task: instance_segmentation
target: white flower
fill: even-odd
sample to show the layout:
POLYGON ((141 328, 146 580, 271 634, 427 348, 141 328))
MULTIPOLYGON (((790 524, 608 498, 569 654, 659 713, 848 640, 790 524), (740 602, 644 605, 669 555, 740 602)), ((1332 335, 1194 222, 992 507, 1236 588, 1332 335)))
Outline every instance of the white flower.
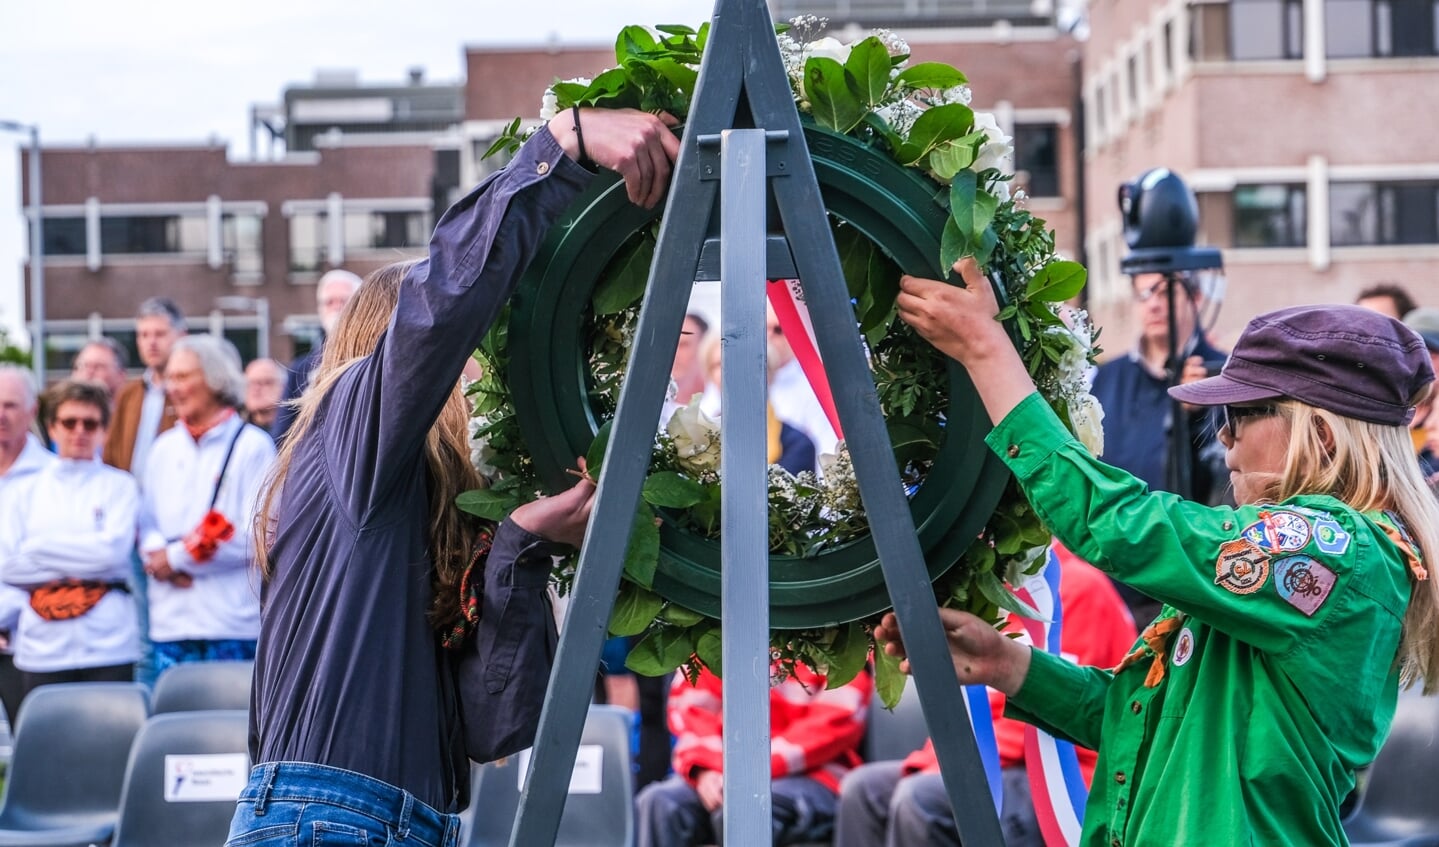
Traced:
POLYGON ((906 99, 887 105, 876 110, 876 114, 883 118, 894 132, 902 136, 907 136, 914 123, 924 111, 918 104, 906 99))
POLYGON ((666 432, 674 444, 678 464, 684 469, 695 473, 718 472, 721 456, 721 439, 719 423, 708 416, 699 407, 700 398, 697 394, 688 405, 675 411, 666 426, 666 432))
POLYGON ((1006 161, 1011 157, 1013 150, 1011 137, 1004 134, 993 114, 986 112, 974 112, 974 129, 983 132, 986 138, 972 167, 975 172, 993 168, 1002 170, 1006 161))
POLYGON ((1036 571, 1035 564, 1042 557, 1046 557, 1049 550, 1049 545, 1040 545, 1023 551, 1006 564, 1005 581, 1016 587, 1020 586, 1028 576, 1036 571))
POLYGON ((907 57, 911 54, 910 45, 900 36, 891 30, 885 29, 877 29, 873 33, 885 47, 891 58, 907 57))
POLYGON ((1104 435, 1102 424, 1104 413, 1102 406, 1092 394, 1084 393, 1073 398, 1067 403, 1071 425, 1076 436, 1087 449, 1096 457, 1102 456, 1104 449, 1104 435))
POLYGON ((1010 190, 1010 183, 1006 180, 996 180, 991 187, 991 193, 997 197, 1001 204, 1010 200, 1011 195, 1010 190))
POLYGON ((558 112, 558 98, 553 89, 546 89, 542 100, 542 104, 540 112, 540 119, 547 122, 555 117, 558 112))
POLYGON ((851 51, 851 46, 843 43, 832 37, 825 37, 816 41, 806 44, 804 48, 805 55, 810 58, 830 58, 842 64, 846 62, 851 51))
POLYGON ((476 471, 487 480, 493 481, 499 473, 498 468, 491 464, 490 460, 496 456, 496 452, 485 439, 476 437, 480 429, 489 423, 486 419, 480 416, 473 416, 468 421, 468 427, 471 440, 470 451, 470 460, 476 471))
POLYGON ((936 105, 959 103, 968 106, 972 100, 972 94, 971 90, 967 84, 961 84, 943 91, 936 100, 936 105))

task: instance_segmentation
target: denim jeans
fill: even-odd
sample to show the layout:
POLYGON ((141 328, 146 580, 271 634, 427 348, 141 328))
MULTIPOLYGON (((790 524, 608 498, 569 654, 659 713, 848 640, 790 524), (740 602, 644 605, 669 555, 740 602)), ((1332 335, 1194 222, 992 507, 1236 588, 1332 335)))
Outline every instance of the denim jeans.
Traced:
POLYGON ((281 762, 253 767, 248 785, 241 794, 225 847, 382 847, 401 844, 407 847, 457 847, 460 827, 458 816, 441 813, 414 798, 410 793, 370 777, 342 769, 303 763, 281 762))

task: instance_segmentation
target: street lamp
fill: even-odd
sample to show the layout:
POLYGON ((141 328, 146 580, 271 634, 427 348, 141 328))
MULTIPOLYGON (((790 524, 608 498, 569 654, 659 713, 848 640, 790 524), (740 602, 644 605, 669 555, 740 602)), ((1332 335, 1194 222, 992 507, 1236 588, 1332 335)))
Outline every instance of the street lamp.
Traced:
POLYGON ((255 313, 258 325, 257 352, 258 358, 269 358, 270 315, 268 298, 237 295, 227 295, 215 298, 215 303, 218 308, 239 311, 251 311, 255 313))
POLYGON ((45 321, 41 155, 39 126, 7 120, 0 120, 0 130, 28 133, 30 137, 29 181, 31 214, 30 281, 33 324, 31 331, 32 362, 38 384, 44 386, 46 365, 44 321, 45 321))

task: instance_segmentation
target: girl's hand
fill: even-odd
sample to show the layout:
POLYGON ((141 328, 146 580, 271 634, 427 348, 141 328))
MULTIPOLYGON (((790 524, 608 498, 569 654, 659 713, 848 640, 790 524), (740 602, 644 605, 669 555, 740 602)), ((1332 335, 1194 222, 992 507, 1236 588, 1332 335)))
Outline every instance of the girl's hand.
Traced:
POLYGON ((972 256, 959 259, 954 267, 964 281, 965 287, 906 275, 901 278, 901 292, 897 299, 899 316, 940 351, 969 367, 981 359, 1012 348, 1002 325, 994 319, 1000 310, 991 285, 972 256))
MULTIPOLYGON (((1028 673, 1031 648, 1005 636, 978 617, 962 611, 942 608, 939 613, 958 680, 963 684, 984 684, 1010 695, 1018 691, 1028 673)), ((907 655, 900 635, 896 616, 892 612, 886 614, 874 632, 875 639, 889 655, 903 657, 907 655)), ((901 670, 908 674, 912 670, 906 657, 901 663, 901 670)))
POLYGON ((551 541, 566 544, 578 548, 581 544, 595 499, 596 484, 585 475, 573 487, 562 493, 521 505, 509 517, 522 529, 551 541))

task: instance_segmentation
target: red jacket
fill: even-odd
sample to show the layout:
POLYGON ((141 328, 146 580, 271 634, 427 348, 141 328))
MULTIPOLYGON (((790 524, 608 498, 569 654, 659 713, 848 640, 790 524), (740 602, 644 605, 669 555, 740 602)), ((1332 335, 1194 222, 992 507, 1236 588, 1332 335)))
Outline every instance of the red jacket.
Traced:
MULTIPOLYGON (((837 792, 843 774, 861 762, 857 749, 864 734, 867 709, 874 685, 867 670, 846 685, 825 691, 825 679, 798 666, 795 675, 770 689, 771 751, 771 778, 805 774, 837 792)), ((670 729, 676 737, 673 758, 674 771, 693 784, 700 770, 723 771, 721 680, 706 670, 692 688, 682 674, 677 674, 671 688, 667 709, 670 729)))
MULTIPOLYGON (((1113 667, 1123 659, 1136 640, 1136 627, 1127 607, 1107 576, 1056 543, 1055 548, 1061 565, 1060 594, 1063 616, 1060 648, 1065 657, 1082 665, 1113 667)), ((990 689, 989 696, 1001 766, 1008 767, 1024 764, 1024 723, 1003 717, 1005 700, 1003 693, 990 689)), ((909 755, 903 762, 903 772, 938 772, 938 765, 932 743, 927 741, 924 747, 909 755)), ((1091 778, 1097 756, 1095 752, 1075 745, 1079 763, 1087 784, 1091 778)), ((1005 629, 1018 632, 1023 627, 1012 618, 1005 629)))

